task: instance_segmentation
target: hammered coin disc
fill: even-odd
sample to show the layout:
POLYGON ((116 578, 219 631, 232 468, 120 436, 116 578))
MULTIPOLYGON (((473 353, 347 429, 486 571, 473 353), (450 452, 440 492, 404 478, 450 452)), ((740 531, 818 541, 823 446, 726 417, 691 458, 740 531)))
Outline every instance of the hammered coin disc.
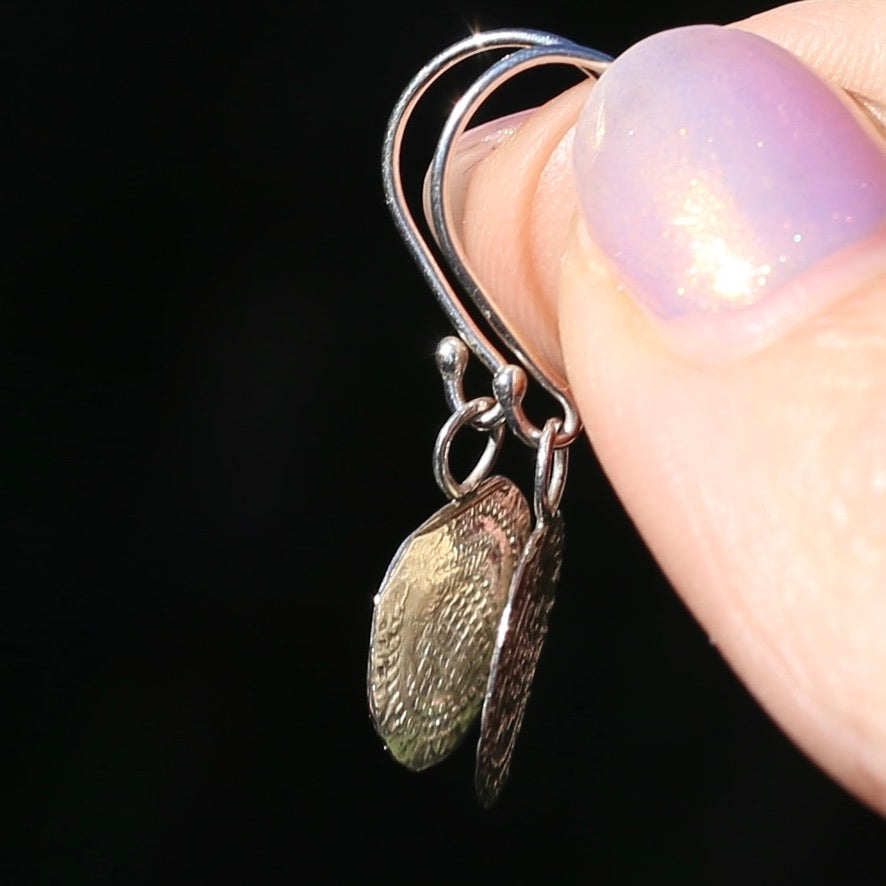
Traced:
POLYGON ((515 742, 521 726, 535 671, 547 631, 549 614, 553 603, 562 563, 565 536, 563 519, 559 512, 537 526, 530 537, 513 579, 497 635, 483 709, 477 754, 475 784, 480 804, 487 809, 496 801, 507 779, 515 742))
POLYGON ((393 757, 412 771, 423 770, 445 758, 458 744, 476 716, 483 700, 498 625, 513 574, 531 528, 527 502, 518 488, 504 477, 491 477, 473 492, 445 506, 404 541, 389 567, 375 600, 368 664, 368 696, 375 727, 393 757))

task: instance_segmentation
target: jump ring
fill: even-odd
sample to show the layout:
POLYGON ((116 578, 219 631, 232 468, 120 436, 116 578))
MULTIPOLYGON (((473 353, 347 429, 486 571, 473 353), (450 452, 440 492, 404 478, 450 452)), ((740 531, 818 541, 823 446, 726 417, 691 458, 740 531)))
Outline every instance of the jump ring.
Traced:
POLYGON ((473 469, 464 481, 459 482, 452 474, 449 464, 449 456, 452 443, 456 433, 466 424, 470 423, 478 416, 486 412, 496 404, 491 397, 480 397, 466 402, 449 417, 440 430, 435 444, 433 458, 434 476, 441 490, 451 499, 458 499, 471 492, 487 477, 495 462, 503 442, 506 424, 503 422, 491 428, 486 446, 473 469))
POLYGON ((533 497, 534 508, 537 519, 541 521, 552 516, 558 509, 562 498, 568 467, 568 447, 555 448, 555 444, 562 428, 562 420, 558 418, 551 418, 546 421, 538 446, 533 497))

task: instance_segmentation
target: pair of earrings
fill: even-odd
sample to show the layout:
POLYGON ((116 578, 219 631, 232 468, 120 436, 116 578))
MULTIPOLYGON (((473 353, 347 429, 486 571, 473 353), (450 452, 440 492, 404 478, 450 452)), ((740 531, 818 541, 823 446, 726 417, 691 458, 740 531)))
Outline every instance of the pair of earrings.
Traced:
POLYGON ((476 34, 450 47, 427 64, 409 84, 394 109, 384 138, 383 165, 385 195, 397 228, 456 331, 439 343, 436 357, 451 414, 437 436, 433 458, 435 479, 450 502, 412 533, 400 546, 375 597, 368 665, 368 703, 376 729, 394 758, 413 771, 421 771, 450 755, 481 713, 475 784, 481 806, 492 806, 504 785, 548 623, 563 556, 564 526, 559 507, 567 472, 568 448, 582 428, 565 378, 521 342, 499 314, 468 264, 446 194, 453 150, 474 114, 492 93, 515 75, 544 64, 569 64, 596 79, 604 70, 610 58, 551 34, 526 30, 504 30, 476 34), (465 59, 490 50, 507 50, 460 98, 445 123, 430 167, 425 198, 425 220, 442 258, 442 266, 417 225, 404 194, 400 163, 403 137, 415 107, 435 80, 465 59), (512 480, 490 474, 508 430, 536 452, 532 508, 512 480), (488 435, 485 448, 467 479, 457 480, 450 467, 450 448, 457 433, 467 425, 488 435), (530 375, 559 403, 559 412, 540 427, 530 420, 522 406, 529 382, 530 375), (462 381, 472 351, 493 375, 490 395, 467 399, 462 381), (465 309, 455 289, 466 295, 513 359, 506 359, 465 309))

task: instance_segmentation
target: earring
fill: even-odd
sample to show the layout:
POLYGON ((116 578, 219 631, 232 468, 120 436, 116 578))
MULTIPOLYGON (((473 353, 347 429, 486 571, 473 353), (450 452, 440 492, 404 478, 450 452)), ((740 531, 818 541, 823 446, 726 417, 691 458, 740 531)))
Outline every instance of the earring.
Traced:
POLYGON ((401 544, 374 599, 367 680, 370 711, 376 730, 395 759, 415 772, 440 762, 456 748, 482 709, 474 782, 480 804, 487 808, 495 802, 505 782, 548 623, 563 556, 564 526, 559 507, 567 472, 568 448, 582 428, 566 380, 513 333, 469 267, 446 194, 453 150, 477 110, 495 90, 517 74, 547 63, 572 65, 594 79, 602 73, 610 58, 553 35, 529 30, 504 30, 476 34, 454 45, 430 61, 409 84, 394 108, 385 136, 382 165, 386 200, 397 228, 457 333, 439 343, 436 356, 450 415, 438 434, 433 454, 434 477, 450 501, 401 544), (427 178, 424 218, 438 249, 433 252, 410 211, 401 180, 401 145, 411 115, 429 87, 442 75, 466 59, 489 50, 509 50, 464 92, 444 124, 427 178), (522 492, 509 478, 490 475, 508 430, 536 452, 532 512, 522 492), (487 435, 487 443, 472 472, 461 482, 452 473, 449 456, 454 437, 467 425, 487 435), (537 427, 522 408, 530 376, 558 403, 558 413, 537 427), (467 399, 463 382, 471 351, 492 373, 491 394, 467 399), (486 336, 455 292, 465 293, 511 360, 486 336))

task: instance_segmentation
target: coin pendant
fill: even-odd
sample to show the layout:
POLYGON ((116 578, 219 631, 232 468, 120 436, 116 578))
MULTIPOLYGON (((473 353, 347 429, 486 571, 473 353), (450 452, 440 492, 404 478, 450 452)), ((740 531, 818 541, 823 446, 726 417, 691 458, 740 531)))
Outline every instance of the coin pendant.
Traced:
POLYGON ((394 758, 413 771, 420 771, 444 759, 461 741, 483 703, 499 624, 517 566, 530 532, 530 512, 522 492, 508 479, 498 476, 487 479, 473 492, 443 507, 404 541, 388 569, 375 600, 370 645, 367 682, 370 709, 375 726, 394 758))
POLYGON ((475 781, 478 798, 483 808, 489 808, 498 797, 507 779, 515 742, 520 729, 538 661, 547 631, 549 614, 553 603, 562 562, 565 536, 563 519, 559 512, 538 525, 530 537, 514 576, 496 639, 483 709, 477 755, 475 781))

